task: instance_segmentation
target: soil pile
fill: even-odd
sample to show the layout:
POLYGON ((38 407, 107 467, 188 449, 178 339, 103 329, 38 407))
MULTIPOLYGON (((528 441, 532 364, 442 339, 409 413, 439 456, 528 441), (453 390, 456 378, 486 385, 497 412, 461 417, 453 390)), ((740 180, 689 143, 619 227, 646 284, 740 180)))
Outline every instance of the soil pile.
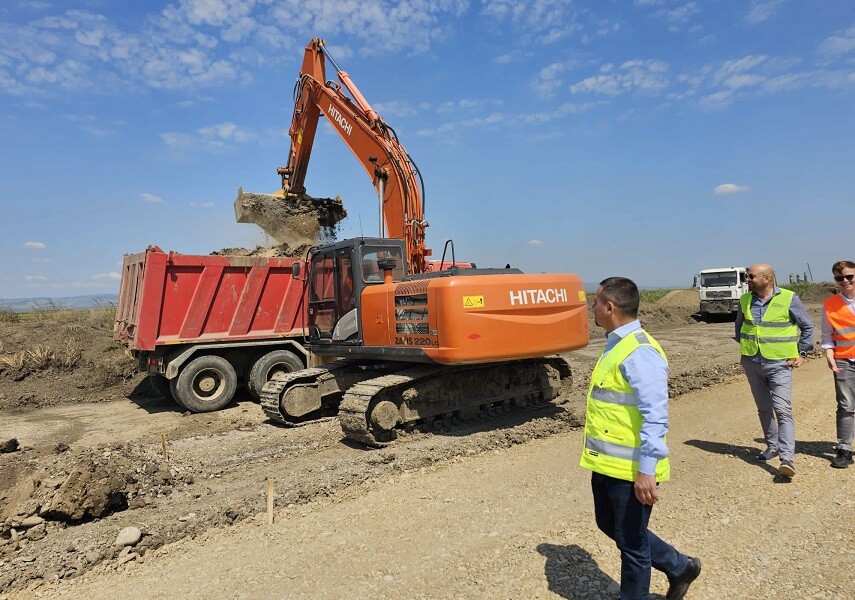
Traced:
POLYGON ((238 223, 255 223, 278 244, 293 248, 334 240, 337 226, 347 215, 340 198, 329 199, 313 198, 307 196, 303 199, 295 199, 266 194, 249 193, 240 189, 235 204, 235 212, 238 223))
POLYGON ((0 410, 47 406, 67 403, 96 402, 128 396, 134 388, 134 379, 138 378, 136 362, 121 345, 111 339, 115 313, 114 309, 98 309, 89 311, 49 311, 28 314, 16 323, 0 322, 0 410))

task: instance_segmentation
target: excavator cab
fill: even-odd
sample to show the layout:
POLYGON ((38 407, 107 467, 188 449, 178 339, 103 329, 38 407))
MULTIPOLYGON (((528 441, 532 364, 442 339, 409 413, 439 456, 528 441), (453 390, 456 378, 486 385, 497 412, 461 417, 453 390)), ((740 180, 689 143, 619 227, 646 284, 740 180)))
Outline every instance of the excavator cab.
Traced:
POLYGON ((311 254, 308 283, 308 325, 310 341, 314 344, 361 345, 363 341, 359 317, 361 292, 367 287, 384 283, 382 266, 388 261, 394 261, 395 266, 392 272, 393 281, 402 282, 407 274, 403 241, 377 238, 357 238, 317 248, 311 254))

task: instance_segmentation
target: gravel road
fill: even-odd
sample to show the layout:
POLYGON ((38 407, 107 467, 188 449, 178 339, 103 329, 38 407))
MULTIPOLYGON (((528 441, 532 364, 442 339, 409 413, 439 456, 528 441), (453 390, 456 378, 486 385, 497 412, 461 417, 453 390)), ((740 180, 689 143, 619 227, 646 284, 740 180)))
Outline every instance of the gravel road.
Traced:
MULTIPOLYGON (((376 468, 364 480, 303 504, 282 502, 292 484, 279 481, 275 524, 265 525, 263 512, 229 527, 213 527, 180 541, 150 550, 140 561, 102 563, 80 577, 35 585, 0 598, 376 598, 613 598, 620 559, 612 543, 594 528, 588 473, 577 466, 581 440, 579 430, 559 430, 547 436, 516 444, 449 445, 451 456, 390 471, 378 467, 393 454, 373 454, 376 468)), ((724 382, 682 395, 672 402, 670 444, 674 479, 663 486, 662 499, 654 511, 651 527, 679 548, 703 559, 703 573, 688 595, 692 599, 753 598, 784 599, 854 599, 855 469, 829 469, 834 431, 834 399, 831 379, 823 361, 813 360, 796 372, 797 476, 788 484, 776 479, 774 466, 757 463, 751 457, 760 444, 757 415, 744 378, 727 374, 727 363, 717 364, 724 382)), ((653 598, 662 598, 668 585, 663 575, 653 575, 653 598)), ((356 460, 352 453, 339 451, 339 460, 356 460)))

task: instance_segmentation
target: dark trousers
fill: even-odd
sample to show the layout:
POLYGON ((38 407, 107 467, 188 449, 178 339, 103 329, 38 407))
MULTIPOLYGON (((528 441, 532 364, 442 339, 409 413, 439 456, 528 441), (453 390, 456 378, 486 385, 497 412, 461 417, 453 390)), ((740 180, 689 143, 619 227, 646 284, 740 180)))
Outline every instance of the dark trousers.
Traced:
POLYGON ((621 553, 621 600, 648 600, 652 566, 672 578, 682 574, 686 570, 688 557, 680 553, 673 547, 648 530, 648 523, 653 508, 639 502, 635 495, 633 482, 613 478, 594 472, 591 480, 597 525, 608 537, 614 540, 621 553))

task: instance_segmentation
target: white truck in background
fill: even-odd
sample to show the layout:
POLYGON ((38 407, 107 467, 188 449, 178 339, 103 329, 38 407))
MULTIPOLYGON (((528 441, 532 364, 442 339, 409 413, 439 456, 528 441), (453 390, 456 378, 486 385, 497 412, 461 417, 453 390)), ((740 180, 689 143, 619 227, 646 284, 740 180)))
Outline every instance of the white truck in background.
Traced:
POLYGON ((740 296, 748 291, 745 267, 725 267, 721 268, 712 268, 701 270, 696 277, 696 281, 699 292, 700 305, 699 309, 700 315, 721 315, 726 314, 735 315, 738 310, 740 296))

